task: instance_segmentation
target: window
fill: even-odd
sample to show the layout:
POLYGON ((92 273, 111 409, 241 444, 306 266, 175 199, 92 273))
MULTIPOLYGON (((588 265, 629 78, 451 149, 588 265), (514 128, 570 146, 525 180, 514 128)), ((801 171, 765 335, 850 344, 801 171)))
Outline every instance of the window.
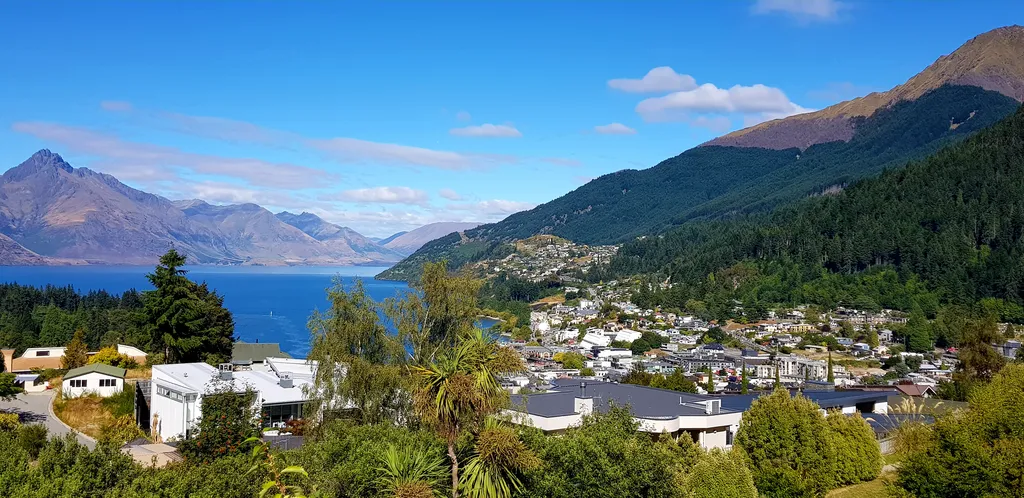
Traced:
POLYGON ((70 382, 71 387, 76 388, 83 388, 87 387, 87 380, 83 379, 71 379, 70 382))
POLYGON ((731 429, 727 429, 726 434, 726 445, 731 447, 734 443, 734 433, 731 429))
POLYGON ((100 379, 99 382, 99 386, 102 387, 115 387, 116 385, 116 379, 100 379))
POLYGON ((181 402, 185 400, 184 395, 161 386, 157 386, 157 395, 181 402))
POLYGON ((37 351, 36 353, 36 357, 41 357, 48 356, 50 355, 50 351, 46 350, 47 351, 37 351))

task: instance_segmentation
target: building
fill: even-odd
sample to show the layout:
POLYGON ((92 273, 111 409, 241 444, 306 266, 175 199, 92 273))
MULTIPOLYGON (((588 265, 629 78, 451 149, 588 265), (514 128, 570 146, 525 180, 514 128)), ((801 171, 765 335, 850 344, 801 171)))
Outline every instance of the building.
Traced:
POLYGON ((279 343, 250 343, 238 341, 233 344, 232 355, 232 364, 240 366, 249 366, 253 364, 261 364, 265 362, 268 357, 279 358, 290 358, 290 355, 281 351, 279 343))
POLYGON ((59 369, 63 367, 61 361, 64 355, 66 347, 42 347, 38 348, 27 348, 20 357, 14 358, 11 362, 7 364, 10 372, 17 373, 29 373, 34 369, 59 369))
POLYGON ((73 398, 85 395, 93 394, 103 397, 108 397, 121 392, 124 387, 125 369, 104 364, 96 363, 70 370, 63 376, 62 387, 62 396, 66 398, 73 398))
POLYGON ((572 379, 555 379, 551 390, 545 393, 513 396, 511 405, 515 408, 504 411, 512 422, 532 426, 549 433, 558 433, 581 423, 583 417, 596 411, 605 412, 611 404, 630 407, 642 431, 654 435, 666 433, 675 438, 686 436, 705 448, 727 448, 731 446, 742 412, 723 408, 719 398, 634 385, 605 382, 589 382, 572 379))
POLYGON ((122 354, 127 356, 133 360, 139 365, 145 365, 147 362, 148 354, 137 347, 127 345, 117 344, 116 347, 119 354, 122 354))
POLYGON ((204 363, 194 363, 157 365, 152 368, 150 416, 152 434, 157 441, 188 438, 201 418, 203 397, 214 392, 232 392, 241 394, 250 389, 255 393, 257 408, 263 415, 263 426, 268 427, 279 427, 289 420, 303 418, 303 406, 308 400, 303 388, 311 385, 317 364, 301 359, 267 357, 263 366, 255 366, 248 370, 234 370, 229 363, 216 368, 204 363))

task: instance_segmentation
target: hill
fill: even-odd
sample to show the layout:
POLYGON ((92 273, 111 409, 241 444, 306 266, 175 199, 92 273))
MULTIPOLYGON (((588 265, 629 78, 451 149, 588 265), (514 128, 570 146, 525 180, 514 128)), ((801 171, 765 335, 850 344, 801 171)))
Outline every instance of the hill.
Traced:
POLYGON ((690 225, 657 237, 623 244, 610 266, 615 274, 657 274, 676 284, 657 299, 668 305, 685 306, 689 300, 725 303, 731 309, 734 298, 747 305, 761 301, 832 304, 857 302, 934 314, 936 302, 973 303, 984 298, 1001 299, 1010 304, 999 307, 1003 320, 1024 320, 1024 194, 1024 107, 1005 120, 965 141, 946 148, 921 161, 856 184, 835 195, 810 199, 771 213, 738 219, 690 225))
MULTIPOLYGON (((920 158, 998 121, 1016 109, 1024 83, 1024 59, 1010 55, 1024 53, 1024 27, 1003 28, 981 35, 889 93, 885 105, 870 106, 850 100, 846 114, 822 114, 823 123, 840 115, 849 133, 801 142, 781 136, 772 138, 772 147, 738 146, 748 142, 709 142, 644 170, 625 170, 602 176, 557 199, 499 221, 467 231, 461 237, 446 236, 429 243, 391 269, 381 274, 380 278, 407 279, 416 274, 424 261, 447 259, 455 266, 486 257, 502 244, 538 234, 552 234, 585 244, 612 244, 626 242, 641 236, 658 234, 687 223, 738 216, 763 211, 807 197, 841 190, 848 184, 920 158)), ((779 121, 785 123, 808 119, 804 114, 779 121)))
POLYGON ((422 226, 414 230, 394 235, 380 242, 386 248, 404 255, 411 254, 430 241, 446 235, 471 229, 480 225, 479 223, 465 222, 438 222, 422 226))
POLYGON ((710 141, 707 145, 758 147, 777 149, 798 148, 804 149, 812 145, 840 140, 849 141, 855 134, 856 118, 870 116, 899 102, 916 100, 929 91, 948 85, 974 86, 1006 95, 1018 101, 1024 101, 1024 33, 1024 27, 1015 25, 996 29, 982 34, 970 40, 950 54, 941 57, 923 71, 902 84, 886 92, 877 92, 817 111, 766 122, 734 132, 710 141))
POLYGON ((152 264, 171 246, 183 252, 195 263, 221 264, 359 264, 375 262, 385 255, 393 262, 398 256, 337 226, 342 238, 346 236, 359 243, 342 248, 329 240, 321 241, 282 221, 272 213, 254 204, 217 206, 198 200, 176 202, 129 187, 112 176, 70 166, 59 154, 42 150, 0 176, 0 235, 4 235, 2 264, 65 264, 63 260, 113 264, 152 264))
POLYGON ((366 257, 381 262, 392 262, 399 261, 404 255, 383 246, 385 242, 376 242, 349 228, 330 223, 311 213, 305 212, 297 215, 286 211, 276 214, 278 219, 298 229, 324 244, 337 253, 366 257))

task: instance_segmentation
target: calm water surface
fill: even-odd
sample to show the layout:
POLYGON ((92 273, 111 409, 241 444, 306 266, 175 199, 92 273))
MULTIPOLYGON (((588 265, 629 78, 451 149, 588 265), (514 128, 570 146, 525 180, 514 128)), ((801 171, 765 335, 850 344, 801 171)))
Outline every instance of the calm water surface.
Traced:
MULTIPOLYGON (((305 324, 314 309, 325 309, 328 305, 325 291, 337 275, 348 285, 358 279, 362 280, 369 295, 378 302, 410 289, 404 282, 382 281, 373 280, 373 276, 386 268, 378 267, 223 267, 193 266, 186 268, 190 279, 206 282, 224 297, 224 304, 234 315, 236 336, 246 342, 279 342, 284 351, 297 357, 304 357, 309 349, 309 334, 305 324)), ((145 276, 153 267, 129 266, 26 267, 0 266, 0 282, 16 282, 23 285, 42 286, 49 284, 61 286, 71 285, 80 291, 103 290, 118 294, 130 289, 147 290, 152 288, 145 276)))

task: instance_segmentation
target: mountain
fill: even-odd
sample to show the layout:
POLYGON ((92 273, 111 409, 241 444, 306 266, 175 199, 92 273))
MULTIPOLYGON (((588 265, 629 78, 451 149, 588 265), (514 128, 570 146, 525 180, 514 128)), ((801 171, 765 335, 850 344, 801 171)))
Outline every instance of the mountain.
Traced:
POLYGON ((840 140, 849 141, 855 134, 856 118, 871 116, 879 110, 903 101, 913 101, 930 91, 945 85, 957 85, 974 86, 1000 93, 1019 101, 1024 101, 1024 63, 1022 55, 1024 48, 1024 27, 1015 25, 996 29, 973 38, 951 54, 943 56, 923 71, 903 84, 885 92, 877 92, 818 111, 767 122, 731 133, 708 142, 707 145, 772 148, 776 149, 799 148, 804 149, 812 145, 840 140))
POLYGON ((709 142, 644 170, 624 170, 599 177, 562 197, 494 223, 432 241, 379 277, 390 279, 413 279, 424 261, 447 259, 453 267, 491 255, 505 243, 539 234, 551 234, 584 244, 615 244, 667 231, 680 225, 759 212, 811 196, 841 191, 846 185, 889 169, 899 168, 998 121, 1017 109, 1024 84, 1024 57, 1013 57, 1024 53, 1024 28, 1013 26, 981 35, 881 98, 870 96, 822 110, 817 121, 804 114, 747 129, 773 130, 770 147, 749 137, 751 147, 736 141, 743 131, 727 135, 733 142, 709 142), (843 133, 824 133, 808 138, 807 130, 821 130, 840 122, 843 133), (872 107, 861 102, 886 102, 872 107), (845 114, 832 109, 849 109, 845 114))
POLYGON ((372 238, 370 238, 379 244, 384 245, 405 234, 409 231, 400 231, 396 233, 384 238, 379 238, 375 240, 372 238))
POLYGON ((404 255, 384 247, 382 242, 376 242, 347 227, 344 227, 327 222, 312 213, 304 212, 300 214, 294 214, 286 211, 276 214, 277 218, 289 225, 298 229, 336 251, 343 254, 361 255, 382 262, 394 262, 400 260, 404 255))
POLYGON ((438 222, 425 225, 408 232, 400 232, 381 242, 383 246, 403 255, 411 254, 430 241, 446 235, 471 229, 480 225, 479 223, 465 222, 438 222))
MULTIPOLYGON (((321 241, 286 223, 262 207, 252 204, 217 206, 198 200, 176 202, 126 186, 112 176, 81 168, 74 168, 59 155, 47 150, 42 150, 0 176, 0 232, 4 254, 1 264, 64 264, 77 260, 110 264, 152 264, 172 246, 183 252, 195 263, 224 264, 363 264, 380 261, 378 256, 387 253, 378 246, 341 249, 337 244, 321 241)), ((397 255, 387 255, 390 261, 397 259, 397 255)))
POLYGON ((675 283, 661 304, 680 307, 692 299, 731 310, 738 299, 747 306, 758 301, 820 304, 824 306, 856 302, 934 315, 940 301, 970 305, 984 298, 997 298, 1011 304, 990 301, 988 309, 999 312, 1003 321, 1024 321, 1024 231, 1024 106, 1010 117, 964 141, 945 148, 923 160, 860 182, 837 194, 808 199, 767 214, 686 226, 659 236, 624 244, 612 260, 611 270, 618 275, 658 274, 657 282, 667 279, 675 283))
POLYGON ((0 233, 0 260, 6 265, 33 266, 48 265, 60 265, 83 264, 86 262, 79 260, 72 260, 51 258, 39 255, 25 248, 12 239, 0 233))

